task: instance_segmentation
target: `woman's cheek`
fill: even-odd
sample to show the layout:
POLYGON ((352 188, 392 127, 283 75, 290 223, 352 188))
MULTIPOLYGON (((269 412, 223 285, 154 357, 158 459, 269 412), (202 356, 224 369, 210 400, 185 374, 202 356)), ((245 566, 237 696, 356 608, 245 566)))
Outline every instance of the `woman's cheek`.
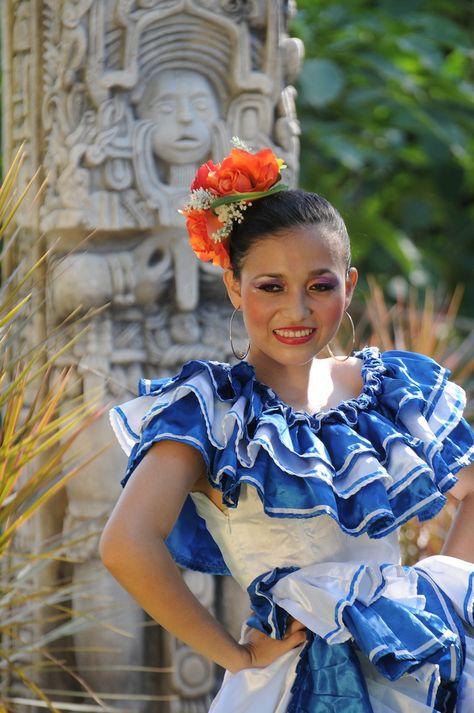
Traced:
POLYGON ((336 333, 343 318, 344 312, 344 304, 343 300, 337 300, 334 304, 328 307, 326 313, 326 318, 328 325, 333 325, 333 329, 334 333, 336 333))
POLYGON ((248 332, 254 331, 256 329, 266 328, 271 314, 271 310, 268 305, 265 305, 263 299, 258 295, 249 295, 243 302, 244 319, 248 332))

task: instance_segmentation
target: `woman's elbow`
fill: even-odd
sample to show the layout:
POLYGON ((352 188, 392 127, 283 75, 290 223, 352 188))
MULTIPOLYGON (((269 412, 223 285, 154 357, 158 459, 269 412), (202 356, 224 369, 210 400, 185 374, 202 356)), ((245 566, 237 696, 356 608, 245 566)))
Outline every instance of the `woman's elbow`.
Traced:
POLYGON ((131 562, 138 556, 142 548, 143 538, 142 533, 129 522, 125 522, 113 515, 106 524, 99 541, 99 555, 104 566, 114 575, 119 574, 131 562))
POLYGON ((125 519, 114 513, 106 524, 100 538, 99 545, 99 554, 104 566, 119 580, 139 563, 156 551, 164 541, 157 533, 154 528, 147 527, 146 522, 138 522, 129 516, 125 519))
POLYGON ((109 521, 106 525, 101 535, 99 542, 99 555, 105 568, 112 572, 115 570, 120 559, 120 553, 122 549, 121 545, 123 544, 116 528, 109 521))

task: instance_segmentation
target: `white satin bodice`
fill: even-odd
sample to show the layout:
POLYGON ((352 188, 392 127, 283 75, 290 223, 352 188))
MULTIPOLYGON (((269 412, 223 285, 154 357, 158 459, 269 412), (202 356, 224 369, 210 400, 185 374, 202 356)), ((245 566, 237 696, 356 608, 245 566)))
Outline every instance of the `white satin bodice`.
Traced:
POLYGON ((303 567, 313 563, 370 562, 399 564, 400 558, 397 532, 380 539, 372 539, 365 534, 355 537, 345 534, 331 517, 324 515, 311 518, 277 518, 266 515, 256 489, 247 485, 242 485, 238 507, 222 512, 204 493, 192 492, 191 496, 200 517, 204 519, 208 529, 219 548, 232 575, 244 590, 254 578, 276 567, 303 567))

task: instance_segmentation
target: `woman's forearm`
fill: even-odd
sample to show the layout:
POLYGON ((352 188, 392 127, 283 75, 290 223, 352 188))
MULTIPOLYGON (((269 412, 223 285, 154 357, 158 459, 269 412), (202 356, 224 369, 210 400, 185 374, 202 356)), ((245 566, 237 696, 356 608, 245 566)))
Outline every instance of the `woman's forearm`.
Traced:
POLYGON ((151 539, 148 532, 146 537, 126 536, 114 541, 109 533, 104 533, 101 544, 101 554, 105 565, 112 574, 150 616, 166 629, 198 652, 214 661, 219 665, 231 671, 237 671, 245 666, 243 649, 196 598, 187 586, 161 538, 157 536, 151 539))
POLYGON ((203 471, 204 466, 201 455, 191 446, 171 441, 161 441, 153 446, 137 467, 118 501, 101 536, 100 551, 103 562, 113 575, 149 615, 170 632, 201 654, 233 672, 252 666, 263 667, 291 649, 304 643, 306 633, 296 625, 288 627, 287 635, 280 641, 253 629, 246 644, 238 644, 197 599, 186 585, 164 542, 178 516, 187 495, 203 471))
POLYGON ((451 527, 442 551, 442 554, 463 559, 469 562, 474 562, 474 530, 473 526, 474 518, 474 493, 469 493, 460 501, 451 527))

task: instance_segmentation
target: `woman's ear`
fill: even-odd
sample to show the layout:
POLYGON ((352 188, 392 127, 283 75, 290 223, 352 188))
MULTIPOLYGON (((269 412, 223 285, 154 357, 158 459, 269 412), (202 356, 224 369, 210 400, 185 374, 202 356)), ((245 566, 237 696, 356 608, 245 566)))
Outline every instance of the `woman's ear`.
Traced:
POLYGON ((223 275, 223 280, 226 287, 227 293, 231 302, 235 309, 239 309, 241 305, 240 281, 234 277, 232 270, 226 270, 223 275))
POLYGON ((346 289, 345 310, 349 307, 358 279, 358 270, 354 267, 350 267, 347 272, 346 279, 346 289))

